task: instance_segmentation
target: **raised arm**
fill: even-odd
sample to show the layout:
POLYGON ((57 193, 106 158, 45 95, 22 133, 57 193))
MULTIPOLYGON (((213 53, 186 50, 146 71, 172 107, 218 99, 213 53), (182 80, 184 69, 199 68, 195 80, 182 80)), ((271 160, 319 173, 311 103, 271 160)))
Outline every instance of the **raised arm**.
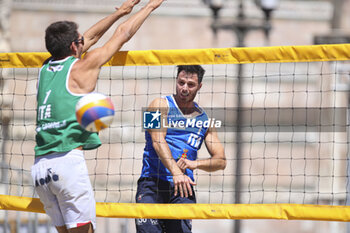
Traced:
POLYGON ((85 52, 100 39, 105 32, 118 20, 123 16, 129 14, 132 10, 134 6, 140 2, 140 0, 128 0, 123 3, 121 7, 117 8, 117 10, 112 14, 104 18, 98 22, 90 28, 83 34, 84 38, 84 43, 83 52, 85 52))
MULTIPOLYGON (((149 0, 148 4, 142 8, 142 9, 132 16, 118 27, 112 36, 110 40, 105 43, 101 48, 97 48, 87 53, 83 58, 76 62, 72 69, 70 76, 69 87, 72 92, 77 93, 87 93, 92 92, 95 88, 100 69, 117 51, 119 51, 123 44, 127 42, 136 32, 152 11, 159 7, 164 0, 149 0)), ((133 0, 127 0, 128 3, 133 0)))
POLYGON ((159 7, 163 0, 150 0, 146 6, 145 6, 135 14, 127 20, 118 26, 111 39, 103 46, 94 50, 86 55, 85 59, 88 60, 93 68, 99 68, 104 64, 118 51, 119 51, 123 44, 130 40, 133 36, 138 30, 146 19, 155 9, 159 7))
POLYGON ((192 170, 196 169, 200 169, 209 172, 211 172, 225 169, 226 165, 226 157, 224 151, 224 149, 219 139, 216 131, 215 128, 209 128, 205 138, 205 144, 209 153, 211 157, 212 158, 192 161, 184 158, 179 159, 177 163, 179 167, 183 170, 187 169, 188 168, 192 170))
MULTIPOLYGON (((192 196, 192 191, 191 184, 196 185, 188 176, 184 175, 180 168, 178 166, 172 155, 169 147, 165 139, 166 133, 166 129, 162 128, 163 129, 151 129, 147 131, 151 134, 152 141, 152 145, 164 166, 170 171, 173 176, 174 188, 174 196, 179 192, 181 197, 185 196, 188 197, 188 195, 192 196)), ((149 110, 156 111, 157 109, 161 109, 161 115, 162 121, 167 118, 167 110, 168 108, 166 100, 162 98, 157 98, 149 105, 149 110)))

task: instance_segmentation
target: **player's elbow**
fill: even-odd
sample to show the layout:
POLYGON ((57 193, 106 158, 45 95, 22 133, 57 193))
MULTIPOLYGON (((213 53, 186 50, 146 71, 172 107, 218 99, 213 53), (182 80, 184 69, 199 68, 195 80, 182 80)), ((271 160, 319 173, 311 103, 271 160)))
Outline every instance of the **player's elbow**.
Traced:
POLYGON ((224 170, 225 169, 227 165, 227 161, 225 157, 222 159, 221 170, 224 170))
POLYGON ((216 157, 218 161, 217 165, 218 163, 218 170, 224 170, 226 168, 227 164, 227 162, 224 150, 223 151, 223 147, 221 150, 217 151, 217 153, 215 157, 216 157))
POLYGON ((223 155, 219 156, 218 153, 215 157, 215 154, 211 159, 210 165, 208 170, 205 171, 212 172, 220 170, 224 170, 225 169, 227 164, 225 156, 223 155))
POLYGON ((123 44, 130 40, 132 37, 132 35, 125 25, 124 26, 123 24, 119 26, 116 31, 116 37, 120 40, 121 40, 123 44))

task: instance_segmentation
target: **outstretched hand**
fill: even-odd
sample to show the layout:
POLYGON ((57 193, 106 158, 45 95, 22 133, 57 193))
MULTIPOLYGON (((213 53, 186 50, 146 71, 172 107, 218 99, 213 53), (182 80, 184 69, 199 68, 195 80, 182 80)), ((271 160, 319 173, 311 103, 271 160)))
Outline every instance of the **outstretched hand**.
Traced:
POLYGON ((115 7, 116 11, 117 10, 119 9, 123 11, 127 14, 129 14, 132 10, 134 6, 140 2, 140 0, 126 0, 122 5, 122 6, 118 8, 119 7, 115 7))
POLYGON ((191 185, 195 185, 197 184, 193 182, 189 176, 182 174, 181 175, 177 175, 173 176, 174 190, 174 196, 176 196, 179 192, 181 197, 188 197, 189 195, 192 196, 193 194, 191 185))

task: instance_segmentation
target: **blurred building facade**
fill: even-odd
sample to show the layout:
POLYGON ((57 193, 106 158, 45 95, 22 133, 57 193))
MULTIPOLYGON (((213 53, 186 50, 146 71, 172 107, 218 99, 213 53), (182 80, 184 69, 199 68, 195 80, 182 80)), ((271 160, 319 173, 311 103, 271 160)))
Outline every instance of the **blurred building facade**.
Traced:
MULTIPOLYGON (((218 39, 214 40, 210 27, 211 19, 211 11, 199 0, 188 1, 182 0, 168 0, 148 19, 134 38, 124 46, 123 50, 175 49, 189 49, 219 47, 235 47, 235 35, 230 32, 219 32, 218 39)), ((89 0, 62 0, 58 1, 30 0, 4 0, 13 2, 7 5, 11 8, 8 26, 9 30, 10 46, 11 51, 27 52, 32 51, 45 51, 44 40, 44 29, 51 23, 58 20, 72 20, 78 23, 82 32, 95 22, 114 10, 114 7, 120 5, 122 1, 102 0, 97 4, 89 0)), ((269 45, 273 46, 288 45, 308 45, 313 44, 313 37, 318 34, 325 34, 330 31, 333 14, 333 6, 330 1, 294 0, 281 0, 278 9, 273 13, 271 37, 269 45)), ((265 46, 263 32, 253 31, 246 37, 246 46, 251 47, 265 46)), ((238 0, 225 0, 225 7, 221 12, 223 17, 228 19, 236 16, 238 11, 237 6, 238 0)), ((343 30, 350 30, 350 21, 348 12, 350 7, 349 1, 343 1, 341 12, 336 13, 342 15, 340 23, 343 30)), ((264 17, 253 1, 244 1, 247 18, 253 18, 258 19, 264 17)), ((103 38, 108 38, 112 30, 110 30, 103 38)))

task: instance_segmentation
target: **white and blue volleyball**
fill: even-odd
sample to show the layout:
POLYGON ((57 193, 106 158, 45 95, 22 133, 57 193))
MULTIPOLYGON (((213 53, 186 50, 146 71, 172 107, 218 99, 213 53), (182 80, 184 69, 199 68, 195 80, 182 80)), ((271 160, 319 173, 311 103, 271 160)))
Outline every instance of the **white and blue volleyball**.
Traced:
POLYGON ((81 98, 76 105, 76 116, 77 120, 82 127, 88 131, 97 132, 101 130, 110 126, 113 120, 115 112, 113 104, 110 98, 100 93, 89 93, 81 98))

